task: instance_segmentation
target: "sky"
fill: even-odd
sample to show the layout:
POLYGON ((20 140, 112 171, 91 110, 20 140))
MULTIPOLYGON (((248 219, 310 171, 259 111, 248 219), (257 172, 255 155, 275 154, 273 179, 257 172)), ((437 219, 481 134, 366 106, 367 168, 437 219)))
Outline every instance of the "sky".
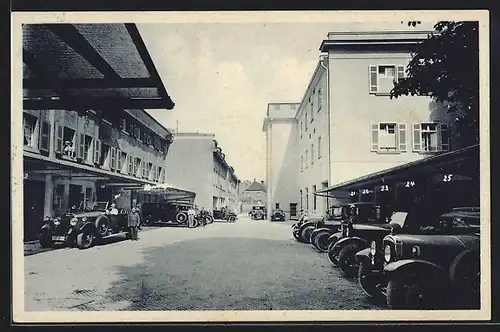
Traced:
POLYGON ((227 23, 210 23, 198 24, 188 23, 184 24, 138 24, 138 28, 166 88, 176 105, 173 110, 148 110, 156 119, 168 128, 176 130, 177 124, 180 132, 214 133, 219 144, 226 155, 226 159, 241 180, 265 179, 265 133, 261 130, 269 102, 300 102, 320 56, 319 46, 329 31, 328 24, 303 24, 277 23, 269 24, 247 23, 243 24, 227 23))
MULTIPOLYGON (((321 54, 319 47, 330 31, 378 30, 409 29, 399 22, 370 23, 297 23, 190 23, 136 24, 166 88, 176 105, 173 110, 148 110, 156 119, 168 128, 174 130, 178 127, 179 132, 213 133, 226 156, 228 162, 241 180, 265 179, 265 134, 262 129, 268 102, 300 102, 321 54)), ((423 22, 426 27, 431 27, 435 23, 429 24, 423 22)))

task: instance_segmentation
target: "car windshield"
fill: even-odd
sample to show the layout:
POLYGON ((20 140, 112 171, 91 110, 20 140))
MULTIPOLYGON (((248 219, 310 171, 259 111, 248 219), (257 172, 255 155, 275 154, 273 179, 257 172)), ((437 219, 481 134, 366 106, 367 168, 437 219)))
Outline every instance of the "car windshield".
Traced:
POLYGON ((253 210, 264 210, 264 207, 253 207, 253 210))
POLYGON ((107 207, 108 203, 106 202, 97 202, 93 204, 92 210, 97 211, 105 211, 107 207))
POLYGON ((408 215, 408 212, 396 211, 398 212, 394 212, 391 217, 391 223, 399 225, 400 227, 404 227, 406 219, 408 215))
POLYGON ((480 221, 479 214, 475 213, 466 213, 460 212, 462 213, 456 213, 449 215, 443 215, 440 221, 440 225, 450 227, 456 228, 460 228, 479 227, 480 225, 480 221))
POLYGON ((282 213, 283 211, 284 210, 277 209, 272 212, 277 213, 282 213))

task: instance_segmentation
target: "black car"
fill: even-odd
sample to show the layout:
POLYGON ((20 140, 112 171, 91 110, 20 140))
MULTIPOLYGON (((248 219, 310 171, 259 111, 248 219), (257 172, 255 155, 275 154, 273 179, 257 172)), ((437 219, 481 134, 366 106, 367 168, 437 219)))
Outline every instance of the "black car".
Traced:
POLYGON ((284 211, 280 209, 276 209, 272 211, 271 217, 271 221, 285 221, 286 219, 284 211))
POLYGON ((328 257, 331 263, 335 266, 339 266, 342 271, 348 276, 353 276, 359 267, 356 266, 355 255, 358 251, 370 246, 370 242, 363 237, 370 238, 372 233, 385 236, 390 233, 390 226, 386 214, 382 212, 382 207, 370 202, 359 202, 350 204, 350 210, 348 219, 343 221, 340 232, 336 233, 331 236, 331 244, 328 250, 328 257))
POLYGON ((342 223, 342 221, 348 218, 349 209, 349 205, 345 205, 333 206, 327 212, 326 216, 322 219, 317 221, 315 228, 312 232, 310 238, 310 242, 318 251, 323 252, 327 252, 332 240, 331 235, 332 235, 340 231, 342 223))
POLYGON ((466 309, 479 308, 480 286, 480 261, 479 256, 480 234, 480 217, 478 208, 455 208, 454 210, 441 216, 436 223, 421 227, 419 233, 411 234, 390 234, 384 238, 382 246, 377 247, 375 243, 371 244, 369 259, 370 269, 366 268, 363 272, 364 286, 371 293, 385 295, 388 306, 393 309, 445 309, 465 307, 466 309))
POLYGON ((266 219, 267 214, 265 206, 257 205, 258 206, 253 206, 251 211, 250 212, 251 219, 256 220, 262 220, 266 219))
POLYGON ((144 220, 144 224, 155 225, 168 225, 172 224, 177 225, 187 225, 188 216, 187 211, 194 206, 192 204, 187 202, 177 201, 169 201, 167 202, 146 202, 142 203, 142 213, 144 220))
POLYGON ((293 233, 294 238, 300 242, 305 243, 310 243, 311 234, 316 227, 317 222, 323 220, 324 216, 312 215, 304 215, 299 219, 298 223, 292 225, 293 233))
POLYGON ((79 208, 52 219, 46 219, 39 234, 39 242, 42 247, 51 247, 57 242, 61 242, 70 245, 75 245, 81 249, 86 249, 92 246, 95 241, 114 235, 123 233, 129 237, 129 230, 127 218, 129 212, 123 209, 119 210, 117 215, 110 213, 110 202, 97 202, 88 208, 83 208, 84 205, 82 201, 79 208))

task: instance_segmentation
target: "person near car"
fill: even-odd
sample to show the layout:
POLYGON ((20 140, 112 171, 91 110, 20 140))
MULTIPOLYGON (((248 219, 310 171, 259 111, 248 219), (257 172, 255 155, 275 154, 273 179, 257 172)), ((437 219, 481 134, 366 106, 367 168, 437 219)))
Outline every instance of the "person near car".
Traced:
POLYGON ((190 207, 188 210, 187 215, 188 213, 188 226, 189 228, 193 228, 194 226, 194 221, 196 213, 194 207, 190 207))
POLYGON ((206 221, 207 215, 207 211, 203 208, 205 207, 201 207, 201 209, 199 213, 201 224, 204 226, 202 227, 206 227, 207 223, 207 219, 206 221))
POLYGON ((132 240, 137 241, 138 239, 138 226, 140 222, 140 216, 136 208, 134 206, 128 216, 128 226, 130 229, 131 236, 132 240))
POLYGON ((117 208, 116 209, 116 205, 117 204, 113 203, 111 205, 110 211, 110 215, 118 215, 119 212, 117 208))

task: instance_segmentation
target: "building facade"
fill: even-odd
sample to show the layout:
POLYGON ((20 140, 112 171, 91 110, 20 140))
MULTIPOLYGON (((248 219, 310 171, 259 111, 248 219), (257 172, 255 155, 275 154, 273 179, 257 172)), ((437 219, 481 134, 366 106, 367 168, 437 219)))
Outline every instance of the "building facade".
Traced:
POLYGON ((56 215, 65 211, 72 206, 90 206, 96 201, 115 201, 120 208, 129 208, 133 202, 133 195, 128 188, 148 184, 152 185, 165 182, 165 170, 166 158, 171 140, 171 133, 143 110, 129 110, 102 112, 90 111, 82 112, 59 110, 24 110, 23 115, 24 140, 23 145, 24 167, 25 239, 31 239, 35 237, 43 217, 56 215))
MULTIPOLYGON (((289 176, 288 181, 297 183, 296 197, 299 203, 299 210, 322 214, 329 205, 351 200, 352 193, 339 191, 331 198, 324 198, 313 195, 316 191, 369 174, 450 150, 453 143, 453 114, 447 114, 444 107, 434 102, 427 96, 406 96, 391 100, 390 93, 395 81, 405 76, 405 69, 411 58, 411 51, 418 42, 427 38, 428 31, 407 31, 383 29, 379 31, 342 31, 330 32, 327 39, 322 42, 320 49, 324 53, 320 58, 296 114, 292 117, 282 113, 289 123, 295 122, 297 135, 296 153, 298 166, 296 176, 289 176)), ((268 175, 288 171, 280 169, 272 150, 277 147, 271 131, 267 130, 268 168, 268 175)), ((282 184, 270 181, 270 192, 280 192, 282 184)), ((360 200, 370 200, 373 192, 366 192, 360 200)), ((264 123, 267 129, 271 120, 269 114, 264 123)), ((268 202, 269 207, 275 203, 272 197, 268 202)), ((280 143, 284 150, 290 143, 280 143)))
POLYGON ((241 192, 240 197, 242 204, 241 212, 247 213, 251 210, 253 206, 260 205, 266 205, 267 201, 267 187, 264 181, 261 180, 260 182, 255 179, 241 192))
POLYGON ((225 155, 215 139, 215 134, 197 133, 176 133, 172 144, 169 151, 168 162, 166 168, 168 176, 167 183, 187 189, 196 193, 195 204, 200 208, 202 207, 207 210, 219 209, 226 206, 233 211, 240 211, 239 190, 240 181, 236 176, 234 168, 229 165, 226 160, 225 155))

